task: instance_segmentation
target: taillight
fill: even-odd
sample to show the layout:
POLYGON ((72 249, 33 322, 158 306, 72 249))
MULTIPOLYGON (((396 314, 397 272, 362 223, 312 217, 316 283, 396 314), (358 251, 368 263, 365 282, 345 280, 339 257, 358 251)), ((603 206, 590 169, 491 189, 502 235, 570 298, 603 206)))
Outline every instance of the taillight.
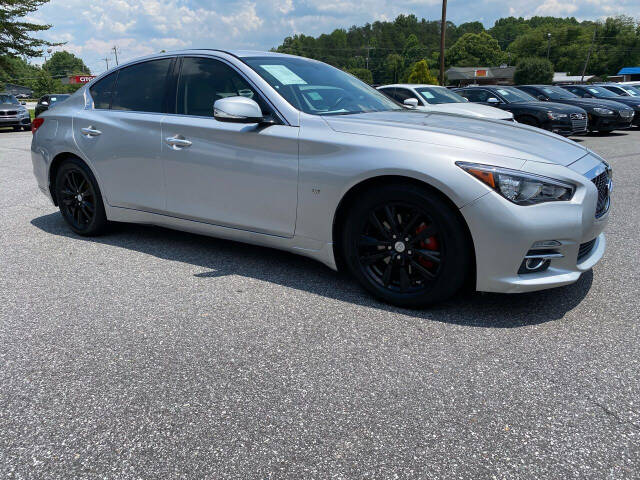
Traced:
POLYGON ((35 133, 40 126, 44 123, 44 118, 39 118, 39 117, 32 120, 31 124, 31 128, 32 134, 36 134, 35 133))

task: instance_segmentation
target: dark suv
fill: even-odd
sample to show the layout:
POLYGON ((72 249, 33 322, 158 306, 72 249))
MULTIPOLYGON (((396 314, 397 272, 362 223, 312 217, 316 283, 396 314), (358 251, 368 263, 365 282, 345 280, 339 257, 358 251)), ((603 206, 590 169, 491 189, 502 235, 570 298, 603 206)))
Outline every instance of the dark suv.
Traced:
POLYGON ((640 100, 632 97, 622 96, 607 89, 602 86, 594 85, 567 85, 562 87, 562 88, 574 94, 583 98, 589 99, 606 100, 621 103, 631 108, 635 111, 635 115, 632 124, 640 127, 640 100))
POLYGON ((517 122, 545 129, 564 136, 586 133, 587 129, 587 113, 579 107, 553 103, 543 102, 516 88, 504 86, 472 86, 456 90, 456 92, 472 102, 488 105, 512 112, 517 122))
POLYGON ((34 115, 37 117, 43 112, 54 106, 55 104, 65 100, 71 96, 68 94, 48 94, 50 95, 45 95, 39 99, 37 104, 35 108, 34 115))
POLYGON ((559 86, 539 85, 524 85, 517 88, 543 101, 565 104, 580 107, 587 111, 589 120, 588 125, 589 131, 596 131, 607 132, 619 129, 625 129, 630 127, 633 117, 633 110, 619 103, 606 100, 582 98, 559 86))

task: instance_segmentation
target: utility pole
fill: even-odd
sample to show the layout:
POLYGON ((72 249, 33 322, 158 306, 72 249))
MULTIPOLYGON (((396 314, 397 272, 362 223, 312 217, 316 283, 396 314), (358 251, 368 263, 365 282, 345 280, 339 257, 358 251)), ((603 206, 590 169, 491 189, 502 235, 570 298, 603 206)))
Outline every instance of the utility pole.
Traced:
POLYGON ((374 47, 367 46, 366 49, 367 49, 366 62, 366 68, 368 71, 369 67, 369 54, 370 50, 374 47))
POLYGON ((595 40, 596 34, 597 26, 596 26, 593 33, 592 40, 587 56, 585 62, 582 72, 581 79, 581 83, 584 83, 584 78, 588 64, 593 48, 595 40))
POLYGON ((114 46, 112 49, 114 53, 115 58, 115 62, 117 66, 118 64, 118 50, 117 46, 114 46))
POLYGON ((445 52, 445 44, 446 22, 446 16, 447 0, 443 0, 442 5, 441 35, 440 50, 440 85, 444 86, 445 83, 444 78, 445 52))
POLYGON ((109 58, 107 57, 103 58, 105 59, 101 59, 104 60, 106 63, 106 69, 109 70, 109 58))
POLYGON ((547 33, 548 44, 547 53, 547 60, 549 60, 550 56, 550 43, 551 33, 547 33))

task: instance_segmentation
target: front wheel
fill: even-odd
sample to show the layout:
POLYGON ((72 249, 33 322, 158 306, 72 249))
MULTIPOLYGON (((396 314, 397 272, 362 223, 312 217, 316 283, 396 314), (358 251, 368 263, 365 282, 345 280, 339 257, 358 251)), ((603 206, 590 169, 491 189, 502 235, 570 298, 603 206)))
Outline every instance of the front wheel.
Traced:
POLYGON ((342 249, 346 263, 354 276, 369 291, 386 302, 403 307, 419 308, 448 298, 460 289, 469 275, 471 262, 471 249, 462 220, 440 196, 423 187, 407 184, 392 184, 364 193, 348 214, 343 228, 342 249))
POLYGON ((59 168, 56 176, 55 187, 56 198, 63 217, 75 233, 85 236, 98 235, 106 229, 108 223, 99 187, 91 171, 83 162, 76 158, 67 158, 59 168))

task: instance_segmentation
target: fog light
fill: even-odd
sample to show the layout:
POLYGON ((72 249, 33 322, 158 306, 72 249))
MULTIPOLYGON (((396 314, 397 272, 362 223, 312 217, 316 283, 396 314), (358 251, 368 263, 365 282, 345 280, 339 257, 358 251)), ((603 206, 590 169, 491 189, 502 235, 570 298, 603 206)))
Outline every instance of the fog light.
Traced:
POLYGON ((523 260, 523 261, 518 271, 519 274, 524 274, 535 273, 544 271, 548 269, 550 265, 550 260, 545 258, 527 258, 523 260))

